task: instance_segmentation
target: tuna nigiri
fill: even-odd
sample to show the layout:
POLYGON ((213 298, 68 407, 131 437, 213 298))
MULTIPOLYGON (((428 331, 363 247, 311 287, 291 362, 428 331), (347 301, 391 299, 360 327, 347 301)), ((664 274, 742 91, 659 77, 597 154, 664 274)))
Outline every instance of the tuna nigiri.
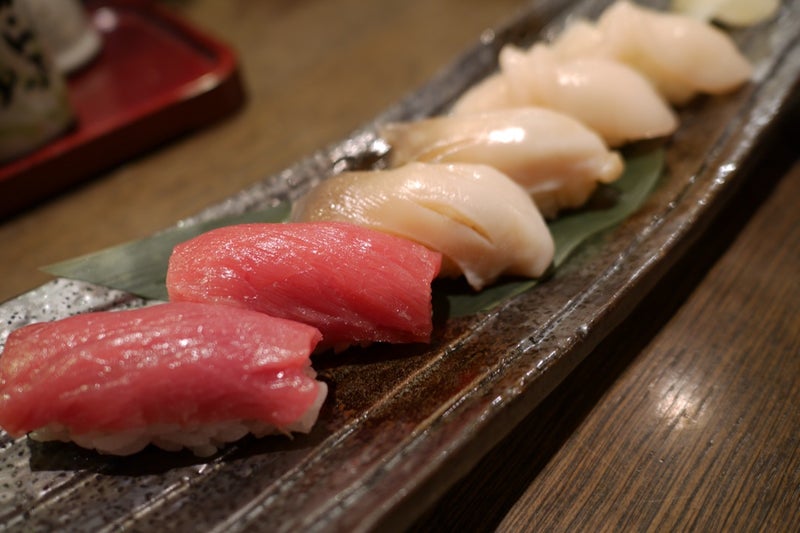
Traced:
POLYGON ((438 273, 441 262, 440 254, 408 240, 351 224, 319 222, 292 224, 247 224, 224 227, 203 234, 177 246, 170 259, 167 276, 167 288, 171 300, 205 302, 237 306, 310 324, 323 332, 322 348, 374 342, 428 342, 432 331, 431 281, 438 273))
POLYGON ((314 327, 249 311, 202 304, 166 303, 133 310, 84 314, 53 322, 31 324, 10 333, 0 360, 0 425, 15 438, 30 432, 33 439, 73 441, 81 446, 107 453, 125 455, 139 451, 150 442, 169 451, 187 447, 199 455, 212 455, 221 444, 237 440, 250 432, 260 436, 271 432, 309 432, 327 392, 326 384, 315 380, 309 357, 321 335, 314 327))

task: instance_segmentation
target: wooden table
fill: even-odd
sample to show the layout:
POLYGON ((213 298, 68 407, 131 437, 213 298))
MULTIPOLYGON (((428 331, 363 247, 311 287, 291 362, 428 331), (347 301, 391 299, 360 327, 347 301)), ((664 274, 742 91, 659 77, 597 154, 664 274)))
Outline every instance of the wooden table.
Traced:
MULTIPOLYGON (((777 147, 703 240, 638 309, 520 426, 416 524, 420 529, 583 530, 788 530, 800 523, 800 220, 796 206, 800 193, 800 173, 795 130, 777 147)), ((243 110, 225 121, 164 146, 0 224, 0 300, 8 299, 50 279, 36 267, 154 232, 219 201, 331 141, 337 140, 419 85, 489 28, 509 19, 525 2, 518 0, 456 2, 333 0, 325 2, 222 2, 193 0, 167 2, 168 7, 235 46, 249 98, 243 110)))

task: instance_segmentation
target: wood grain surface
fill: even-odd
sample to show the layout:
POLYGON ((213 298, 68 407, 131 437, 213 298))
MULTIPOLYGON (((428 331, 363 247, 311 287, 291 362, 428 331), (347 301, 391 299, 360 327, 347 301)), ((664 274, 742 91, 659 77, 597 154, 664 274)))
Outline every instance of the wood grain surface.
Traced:
MULTIPOLYGON (((415 525, 414 530, 587 531, 603 530, 792 531, 800 521, 800 219, 796 205, 800 192, 797 128, 790 127, 783 138, 707 234, 635 312, 537 409, 415 525)), ((419 85, 479 37, 481 31, 510 19, 526 1, 371 1, 365 0, 246 1, 174 0, 165 5, 233 46, 239 55, 248 101, 243 110, 225 121, 157 149, 0 224, 0 302, 48 281, 39 266, 147 235, 192 214, 281 169, 315 149, 340 138, 419 85)))

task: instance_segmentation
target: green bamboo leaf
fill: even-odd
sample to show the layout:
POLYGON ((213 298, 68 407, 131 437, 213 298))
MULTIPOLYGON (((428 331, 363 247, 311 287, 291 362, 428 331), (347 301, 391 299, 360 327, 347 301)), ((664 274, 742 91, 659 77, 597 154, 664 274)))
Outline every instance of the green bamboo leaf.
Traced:
MULTIPOLYGON (((591 237, 620 223, 640 208, 658 181, 664 165, 664 149, 659 147, 626 154, 625 170, 622 176, 612 184, 600 188, 594 198, 594 205, 564 216, 548 224, 555 242, 555 253, 552 269, 559 268, 581 244, 591 237)), ((477 293, 471 290, 465 283, 449 282, 438 284, 437 290, 443 292, 438 298, 440 308, 446 309, 447 316, 454 317, 465 316, 490 309, 505 299, 529 290, 537 284, 537 280, 525 279, 505 279, 477 293)))
POLYGON ((287 201, 270 208, 193 224, 173 227, 151 236, 138 240, 125 243, 44 267, 43 271, 55 276, 86 281, 110 288, 122 290, 145 298, 157 300, 167 300, 167 293, 165 283, 168 262, 174 246, 212 229, 228 225, 255 222, 282 222, 288 217, 290 206, 287 201))
MULTIPOLYGON (((227 225, 252 222, 285 222, 290 210, 288 202, 274 207, 196 224, 173 227, 155 235, 47 266, 42 269, 55 276, 86 281, 156 300, 167 300, 165 281, 169 258, 175 245, 215 228, 227 225)), ((619 223, 639 208, 655 185, 661 172, 664 156, 661 148, 640 153, 630 154, 626 157, 626 170, 621 178, 595 195, 595 205, 562 217, 549 224, 557 246, 552 268, 558 268, 580 244, 590 237, 619 223)), ((493 307, 505 299, 530 289, 537 284, 536 280, 505 279, 479 292, 472 291, 463 280, 452 281, 440 280, 434 284, 434 298, 437 315, 453 317, 469 315, 493 307)))

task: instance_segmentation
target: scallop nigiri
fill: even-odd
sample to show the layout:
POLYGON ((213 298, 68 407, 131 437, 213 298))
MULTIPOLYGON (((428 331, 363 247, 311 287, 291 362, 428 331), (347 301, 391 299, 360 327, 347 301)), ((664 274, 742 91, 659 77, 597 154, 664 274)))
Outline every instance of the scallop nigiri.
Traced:
POLYGON ((603 12, 598 20, 597 25, 617 58, 642 72, 657 85, 669 100, 675 103, 683 103, 696 92, 720 94, 734 89, 747 81, 752 74, 752 67, 733 42, 725 33, 709 24, 684 15, 665 13, 639 6, 625 0, 619 0, 603 12))
POLYGON ((574 117, 599 134, 609 146, 617 146, 627 142, 655 138, 669 135, 677 128, 678 120, 668 105, 647 80, 635 70, 619 62, 601 58, 589 58, 561 62, 545 45, 536 45, 526 51, 512 46, 503 47, 500 54, 500 64, 515 100, 551 108, 574 117))
POLYGON ((478 113, 515 107, 515 103, 512 98, 507 79, 500 72, 496 72, 479 81, 473 85, 454 102, 449 112, 450 115, 460 115, 472 113, 478 113))
POLYGON ((702 20, 712 19, 733 26, 747 26, 754 25, 774 17, 780 7, 780 0, 672 0, 671 5, 672 10, 702 20))
POLYGON ((548 47, 562 61, 566 61, 588 57, 602 57, 615 59, 615 55, 603 33, 595 24, 583 19, 578 19, 571 22, 548 47))
POLYGON ((618 179, 623 169, 623 162, 618 153, 609 151, 599 136, 578 121, 564 114, 543 108, 528 107, 475 114, 443 116, 418 121, 392 123, 379 127, 379 134, 391 145, 390 160, 392 165, 397 166, 412 161, 439 163, 453 162, 487 164, 499 170, 519 184, 534 197, 537 206, 546 217, 553 217, 561 209, 578 207, 584 204, 599 182, 608 183, 618 179))
POLYGON ((315 421, 327 392, 325 383, 316 380, 308 357, 321 337, 319 331, 309 326, 250 311, 203 304, 165 303, 139 309, 78 315, 54 322, 32 324, 10 333, 0 360, 0 425, 15 438, 30 432, 35 440, 63 440, 110 454, 129 455, 152 443, 169 451, 187 447, 199 455, 212 455, 222 444, 240 439, 248 433, 308 432, 315 421))
POLYGON ((200 235, 175 247, 169 262, 166 282, 170 299, 174 301, 206 302, 245 308, 309 324, 319 329, 323 336, 319 349, 375 342, 429 342, 432 329, 431 282, 440 270, 441 255, 411 241, 351 224, 317 222, 294 224, 245 224, 222 227, 200 235))
POLYGON ((562 61, 599 57, 618 60, 632 67, 649 79, 669 102, 679 105, 685 103, 698 93, 721 94, 732 90, 746 82, 753 72, 749 63, 726 34, 708 23, 675 13, 665 13, 639 6, 624 0, 619 0, 604 11, 595 26, 583 20, 570 25, 550 47, 562 61))
POLYGON ((294 205, 291 216, 294 221, 338 220, 358 224, 410 239, 442 253, 442 274, 446 276, 464 276, 472 287, 480 289, 496 280, 502 274, 537 277, 543 274, 552 261, 554 250, 553 240, 541 215, 527 192, 509 178, 494 168, 484 165, 460 164, 430 164, 414 162, 393 169, 377 171, 346 172, 324 181, 312 189, 294 205))
POLYGON ((452 114, 475 113, 492 109, 537 106, 549 108, 573 117, 598 134, 608 146, 618 146, 627 142, 661 137, 671 134, 678 126, 677 118, 666 102, 646 79, 633 69, 619 62, 603 58, 590 58, 563 62, 544 45, 536 45, 527 50, 508 44, 500 52, 500 75, 504 80, 504 85, 497 81, 468 90, 453 107, 452 114), (506 101, 486 95, 487 88, 502 88, 506 101), (473 90, 479 95, 471 94, 473 90))

